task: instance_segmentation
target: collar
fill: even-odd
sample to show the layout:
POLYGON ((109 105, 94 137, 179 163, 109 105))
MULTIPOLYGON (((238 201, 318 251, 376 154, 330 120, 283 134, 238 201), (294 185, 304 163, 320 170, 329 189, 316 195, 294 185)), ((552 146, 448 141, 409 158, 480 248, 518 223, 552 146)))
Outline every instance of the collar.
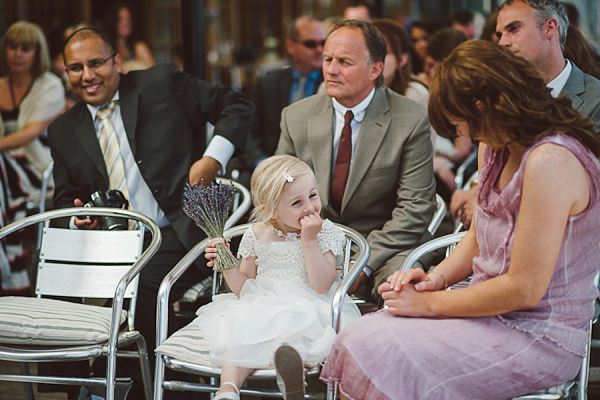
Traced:
MULTIPOLYGON (((94 120, 96 119, 96 115, 99 109, 107 105, 110 101, 100 106, 95 106, 88 104, 86 104, 87 107, 94 120)), ((111 101, 115 100, 119 100, 119 90, 117 90, 111 101)))
POLYGON ((572 66, 570 61, 566 59, 566 65, 559 75, 552 80, 552 81, 547 84, 547 87, 551 89, 551 93, 553 97, 558 97, 565 85, 572 72, 572 66))
POLYGON ((350 110, 353 112, 355 122, 361 123, 364 117, 366 110, 370 103, 374 95, 376 88, 373 88, 367 97, 361 102, 357 105, 352 108, 347 108, 342 105, 334 98, 332 98, 333 105, 335 112, 343 118, 347 111, 350 110))
POLYGON ((303 74, 301 73, 292 66, 291 67, 293 81, 298 81, 300 77, 304 76, 309 81, 313 81, 313 82, 317 80, 319 75, 320 70, 316 70, 311 73, 307 74, 303 74))

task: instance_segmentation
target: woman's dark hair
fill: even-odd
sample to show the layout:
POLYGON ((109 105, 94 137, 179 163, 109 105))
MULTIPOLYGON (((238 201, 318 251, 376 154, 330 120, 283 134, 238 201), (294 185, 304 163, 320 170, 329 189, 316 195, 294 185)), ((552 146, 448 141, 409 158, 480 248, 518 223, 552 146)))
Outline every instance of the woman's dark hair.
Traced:
POLYGON ((133 50, 136 43, 140 41, 135 17, 131 7, 128 3, 122 2, 117 2, 106 15, 104 26, 104 30, 110 38, 111 43, 117 46, 119 13, 123 8, 129 11, 132 23, 132 30, 130 35, 125 38, 125 41, 127 48, 133 50))
POLYGON ((496 28, 497 24, 498 12, 494 12, 488 17, 484 26, 480 37, 482 40, 493 41, 491 36, 496 36, 496 28))
POLYGON ((384 37, 390 50, 399 62, 403 55, 408 55, 408 60, 400 70, 396 69, 393 79, 389 86, 394 92, 404 95, 411 79, 412 68, 411 67, 411 42, 408 34, 402 25, 393 20, 387 19, 372 20, 372 24, 377 27, 384 37))
POLYGON ((571 107, 571 101, 566 98, 553 98, 544 80, 529 61, 515 55, 507 49, 484 40, 470 40, 459 45, 452 54, 439 65, 431 83, 428 108, 430 121, 437 133, 449 137, 456 136, 455 127, 449 122, 448 118, 467 122, 471 139, 484 141, 494 147, 500 148, 512 143, 528 147, 543 137, 552 134, 561 133, 574 137, 594 154, 600 157, 600 139, 594 131, 593 124, 589 119, 583 117, 571 107))
POLYGON ((570 60, 585 73, 600 79, 600 56, 585 38, 579 30, 571 25, 567 29, 567 36, 564 53, 565 58, 570 60))

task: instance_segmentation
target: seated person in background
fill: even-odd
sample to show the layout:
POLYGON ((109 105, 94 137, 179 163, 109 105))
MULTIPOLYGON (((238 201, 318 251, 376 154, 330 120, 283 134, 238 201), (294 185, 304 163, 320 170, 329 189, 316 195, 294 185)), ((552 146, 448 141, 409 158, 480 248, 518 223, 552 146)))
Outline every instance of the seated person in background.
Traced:
POLYGON ((412 49, 412 72, 416 75, 424 71, 424 64, 427 46, 430 36, 438 30, 442 28, 443 24, 441 21, 433 18, 424 18, 424 19, 413 21, 410 27, 410 34, 413 48, 412 49))
MULTIPOLYGON (((317 365, 325 359, 336 335, 330 323, 331 302, 338 284, 334 281, 336 268, 340 268, 343 260, 345 237, 342 231, 330 221, 320 219, 321 202, 313 172, 305 163, 292 156, 272 156, 259 164, 253 173, 251 188, 254 207, 251 219, 255 222, 244 234, 238 252, 242 259, 240 266, 222 272, 232 293, 215 295, 212 302, 197 310, 198 317, 174 336, 203 338, 209 353, 211 367, 222 368, 220 389, 215 399, 239 400, 239 389, 254 369, 272 366, 276 348, 285 343, 293 345, 306 365, 317 365)), ((156 349, 158 353, 173 356, 180 360, 194 362, 198 356, 181 350, 181 346, 170 347, 168 339, 156 349)), ((361 316, 358 307, 346 297, 342 319, 342 325, 361 316)), ((207 249, 206 257, 212 261, 216 256, 216 248, 211 244, 207 249)))
POLYGON ((464 135, 480 142, 480 186, 474 223, 451 255, 426 275, 420 268, 396 273, 378 288, 388 309, 359 318, 341 330, 322 371, 321 379, 329 383, 338 383, 343 398, 363 399, 505 399, 564 383, 577 375, 589 338, 588 323, 594 314, 593 300, 599 295, 593 279, 600 266, 600 224, 600 141, 593 129, 593 124, 571 108, 568 100, 551 98, 543 79, 529 62, 488 41, 476 40, 463 43, 438 68, 430 89, 430 117, 435 130, 447 136, 464 135), (447 291, 443 289, 471 276, 472 280, 466 288, 447 291))
MULTIPOLYGON (((455 182, 454 167, 462 162, 471 152, 473 148, 471 140, 467 137, 457 137, 452 139, 441 137, 432 128, 432 139, 435 153, 434 162, 434 170, 438 179, 438 183, 437 192, 449 203, 451 198, 451 194, 455 188, 455 182)), ((419 75, 421 82, 428 85, 434 74, 436 67, 460 44, 469 39, 464 33, 453 28, 445 28, 438 31, 431 37, 427 46, 427 52, 425 58, 425 72, 419 75)))
POLYGON ((122 72, 126 73, 132 70, 145 69, 154 65, 154 59, 149 47, 145 42, 139 39, 139 29, 136 30, 132 11, 129 5, 122 3, 117 3, 108 14, 105 24, 105 29, 115 47, 115 49, 120 56, 122 61, 122 72))
POLYGON ((379 29, 386 41, 387 47, 387 54, 385 60, 383 73, 384 79, 383 84, 397 93, 405 96, 427 108, 428 91, 425 85, 413 78, 412 74, 411 49, 411 43, 408 34, 402 25, 393 20, 387 19, 372 20, 372 24, 379 29))
MULTIPOLYGON (((545 81, 554 97, 562 96, 571 99, 573 108, 583 116, 592 119, 596 131, 600 131, 600 81, 580 70, 576 64, 565 59, 563 54, 565 46, 568 23, 567 15, 563 6, 558 0, 506 0, 500 4, 496 30, 500 45, 531 62, 545 81), (513 28, 519 25, 519 29, 513 28)), ((473 213, 477 186, 468 191, 460 190, 454 192, 450 207, 452 215, 460 218, 466 228, 470 225, 473 213)))
POLYGON ((343 20, 350 19, 354 19, 361 20, 369 22, 371 21, 371 9, 370 4, 365 1, 355 0, 351 0, 348 6, 344 9, 343 16, 343 20))
POLYGON ((311 16, 301 16, 296 19, 290 27, 286 41, 286 49, 289 57, 290 65, 282 69, 271 71, 264 76, 258 78, 252 93, 252 99, 255 105, 255 117, 253 121, 252 131, 248 138, 245 150, 241 158, 243 176, 240 179, 241 183, 249 187, 251 172, 261 160, 274 154, 280 135, 280 126, 281 112, 286 106, 316 93, 319 86, 323 81, 322 69, 323 53, 323 46, 326 36, 325 28, 320 21, 311 16))
MULTIPOLYGON (((65 102, 64 90, 59 79, 50 72, 50 60, 46 38, 40 27, 32 23, 21 21, 10 26, 3 38, 0 57, 3 71, 6 75, 0 79, 0 217, 0 228, 25 216, 25 205, 29 200, 39 204, 42 173, 51 161, 50 150, 40 139, 44 139, 47 126, 63 109, 65 102)), ((11 236, 11 242, 2 241, 0 252, 0 294, 28 294, 30 286, 25 260, 27 252, 17 234, 11 236)))
POLYGON ((346 20, 337 24, 325 43, 323 70, 327 94, 319 94, 283 109, 281 121, 281 135, 276 154, 293 154, 307 163, 315 173, 320 195, 323 201, 322 216, 355 229, 367 239, 372 250, 368 265, 372 273, 362 272, 356 282, 362 298, 378 301, 377 286, 397 269, 405 256, 402 252, 412 249, 428 237, 427 228, 435 210, 435 183, 432 165, 433 152, 429 132, 430 126, 423 106, 383 86, 383 62, 386 56, 386 40, 376 27, 364 21, 346 20))
POLYGON ((579 30, 572 25, 569 25, 567 29, 567 36, 564 51, 564 57, 574 63, 584 73, 592 76, 597 79, 600 79, 600 56, 579 30))
POLYGON ((452 15, 452 23, 451 27, 455 29, 464 33, 468 39, 475 39, 475 26, 473 14, 470 10, 460 10, 452 15))

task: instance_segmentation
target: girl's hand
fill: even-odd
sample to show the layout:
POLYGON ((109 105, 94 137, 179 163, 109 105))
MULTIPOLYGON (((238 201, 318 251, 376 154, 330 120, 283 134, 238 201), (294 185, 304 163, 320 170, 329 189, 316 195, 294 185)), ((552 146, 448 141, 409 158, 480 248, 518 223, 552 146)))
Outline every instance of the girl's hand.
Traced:
POLYGON ((414 290, 419 291, 433 291, 437 290, 436 286, 436 282, 432 280, 430 276, 426 274, 421 268, 415 268, 408 271, 396 271, 395 273, 388 277, 387 281, 383 283, 379 286, 378 291, 381 294, 390 291, 400 292, 404 287, 410 284, 414 286, 414 290))
MULTIPOLYGON (((212 242, 213 241, 209 241, 206 246, 205 253, 205 258, 209 260, 210 261, 206 263, 208 267, 213 267, 214 263, 214 259, 216 258, 217 254, 217 250, 215 246, 212 242)), ((230 247, 230 243, 226 243, 226 247, 230 247)))
POLYGON ((303 240, 308 239, 312 239, 316 240, 317 235, 321 230, 323 221, 318 213, 314 212, 304 217, 300 220, 301 230, 301 237, 303 240))

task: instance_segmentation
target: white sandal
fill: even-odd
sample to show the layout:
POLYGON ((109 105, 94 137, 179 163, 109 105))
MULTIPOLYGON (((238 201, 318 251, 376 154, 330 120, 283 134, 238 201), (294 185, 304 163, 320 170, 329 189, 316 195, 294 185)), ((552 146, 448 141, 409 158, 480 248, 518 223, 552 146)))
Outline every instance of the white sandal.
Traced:
POLYGON ((275 357, 275 366, 277 374, 277 384, 283 395, 284 400, 303 400, 305 393, 304 368, 302 359, 298 352, 292 347, 288 345, 282 345, 276 350, 275 357))
POLYGON ((236 384, 232 382, 223 382, 220 386, 228 385, 234 388, 236 393, 232 392, 222 392, 216 395, 213 400, 240 400, 240 391, 236 384))

